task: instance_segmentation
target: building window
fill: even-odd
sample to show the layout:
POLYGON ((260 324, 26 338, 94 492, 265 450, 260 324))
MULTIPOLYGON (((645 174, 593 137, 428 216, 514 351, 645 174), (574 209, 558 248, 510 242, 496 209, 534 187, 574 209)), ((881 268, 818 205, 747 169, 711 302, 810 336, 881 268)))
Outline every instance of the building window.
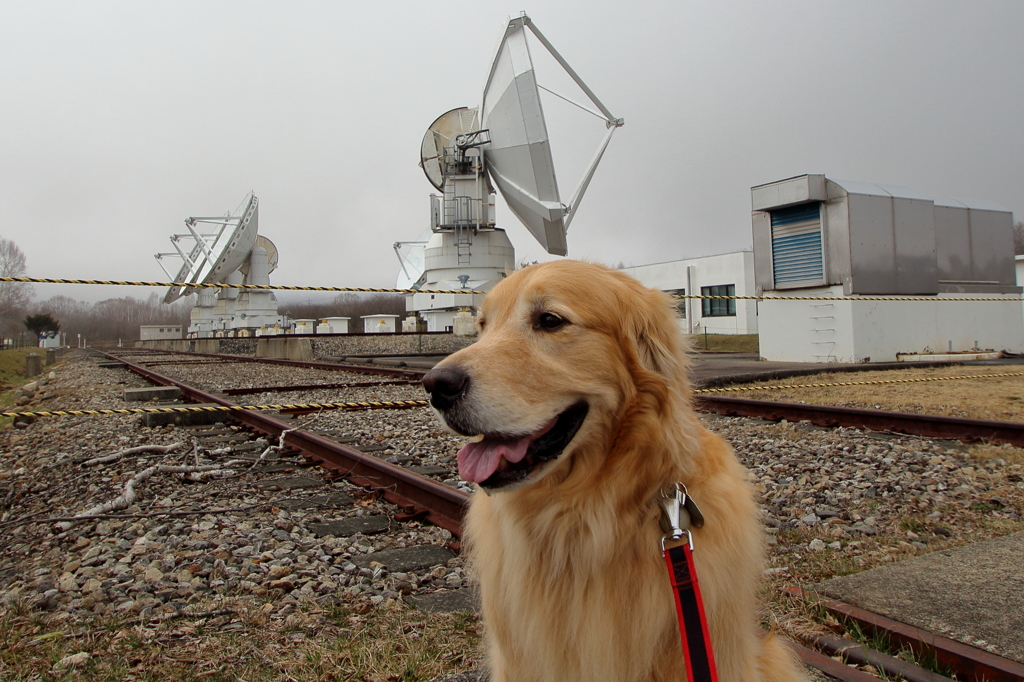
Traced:
MULTIPOLYGON (((736 303, 735 299, 712 299, 706 298, 702 300, 702 317, 736 316, 736 303)), ((700 288, 702 296, 735 296, 735 284, 705 287, 700 288)))
MULTIPOLYGON (((682 298, 683 299, 675 299, 676 307, 681 318, 686 319, 686 299, 682 298)), ((685 296, 686 292, 685 288, 683 289, 664 290, 666 294, 673 295, 685 296)))

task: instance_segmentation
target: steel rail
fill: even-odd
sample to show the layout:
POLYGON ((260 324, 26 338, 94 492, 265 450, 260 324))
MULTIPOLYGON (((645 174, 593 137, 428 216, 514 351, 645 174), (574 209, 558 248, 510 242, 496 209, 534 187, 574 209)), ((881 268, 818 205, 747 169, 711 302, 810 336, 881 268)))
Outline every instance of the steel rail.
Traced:
POLYGON ((932 438, 961 440, 969 442, 982 440, 1024 446, 1024 423, 916 414, 831 406, 799 404, 723 397, 699 396, 694 398, 697 410, 731 416, 753 417, 776 421, 784 419, 792 422, 809 421, 819 426, 832 427, 841 426, 910 434, 932 438))
MULTIPOLYGON (((428 521, 461 537, 463 515, 470 496, 433 480, 302 429, 289 432, 285 437, 286 444, 301 451, 311 460, 329 470, 333 477, 345 478, 357 485, 374 489, 408 513, 424 513, 428 521)), ((106 357, 123 363, 125 368, 155 384, 178 387, 188 399, 201 403, 212 403, 232 408, 235 404, 219 396, 211 394, 138 365, 119 359, 116 355, 99 351, 106 357)), ((276 437, 293 427, 264 413, 248 411, 229 412, 231 417, 258 431, 276 437)))
MULTIPOLYGON (((336 383, 272 386, 268 386, 244 388, 231 388, 223 390, 222 394, 233 396, 266 393, 286 392, 348 388, 366 388, 382 386, 409 385, 417 384, 420 380, 395 380, 393 381, 336 383)), ((153 363, 149 363, 145 366, 152 366, 153 363)))
POLYGON ((794 642, 787 639, 787 643, 797 656, 801 662, 820 671, 833 678, 846 682, 881 682, 878 677, 835 660, 819 652, 794 642))
POLYGON ((870 665, 888 677, 899 677, 909 682, 950 682, 950 678, 928 670, 916 665, 845 638, 823 635, 814 638, 814 645, 831 656, 839 656, 847 663, 860 666, 870 665))
POLYGON ((991 653, 842 602, 826 598, 810 591, 795 587, 786 587, 785 592, 791 595, 821 606, 836 617, 857 623, 867 634, 887 637, 891 643, 908 647, 920 656, 934 658, 936 662, 950 669, 959 679, 971 682, 1022 682, 1024 678, 1024 665, 991 653))

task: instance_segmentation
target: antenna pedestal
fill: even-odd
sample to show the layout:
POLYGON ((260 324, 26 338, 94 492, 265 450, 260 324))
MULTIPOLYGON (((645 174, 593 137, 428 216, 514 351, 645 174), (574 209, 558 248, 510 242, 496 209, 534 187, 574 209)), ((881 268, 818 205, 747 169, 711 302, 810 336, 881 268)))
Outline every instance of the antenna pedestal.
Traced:
MULTIPOLYGON (((424 255, 425 269, 424 289, 446 289, 488 290, 515 269, 515 255, 513 247, 504 230, 494 229, 478 231, 472 238, 470 259, 466 259, 460 252, 459 233, 454 230, 433 233, 426 247, 424 255)), ((426 321, 428 331, 444 331, 454 328, 456 314, 467 308, 478 308, 483 299, 481 294, 442 294, 416 293, 407 298, 407 311, 417 313, 426 321)))

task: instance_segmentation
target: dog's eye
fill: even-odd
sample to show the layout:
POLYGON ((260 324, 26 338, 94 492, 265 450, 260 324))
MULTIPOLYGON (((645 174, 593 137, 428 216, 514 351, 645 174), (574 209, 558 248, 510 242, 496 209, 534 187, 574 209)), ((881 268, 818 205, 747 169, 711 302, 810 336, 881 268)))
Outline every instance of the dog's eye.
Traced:
POLYGON ((556 314, 546 312, 539 315, 535 324, 535 328, 551 331, 551 330, 555 330, 567 324, 567 321, 556 314))

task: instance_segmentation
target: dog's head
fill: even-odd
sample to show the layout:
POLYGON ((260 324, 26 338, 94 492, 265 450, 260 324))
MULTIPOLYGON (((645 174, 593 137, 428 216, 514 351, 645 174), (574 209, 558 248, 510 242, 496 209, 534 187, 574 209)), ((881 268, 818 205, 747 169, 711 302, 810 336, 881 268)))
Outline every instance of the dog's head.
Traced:
POLYGON ((660 291, 648 289, 629 276, 602 266, 575 261, 556 261, 522 269, 497 285, 486 298, 479 314, 480 338, 475 344, 447 358, 424 377, 423 383, 440 418, 455 432, 475 438, 458 452, 460 476, 489 490, 527 486, 563 468, 579 466, 601 467, 602 461, 574 462, 577 457, 599 458, 610 449, 608 445, 641 396, 647 396, 649 404, 660 405, 687 392, 686 360, 672 299, 660 291))

